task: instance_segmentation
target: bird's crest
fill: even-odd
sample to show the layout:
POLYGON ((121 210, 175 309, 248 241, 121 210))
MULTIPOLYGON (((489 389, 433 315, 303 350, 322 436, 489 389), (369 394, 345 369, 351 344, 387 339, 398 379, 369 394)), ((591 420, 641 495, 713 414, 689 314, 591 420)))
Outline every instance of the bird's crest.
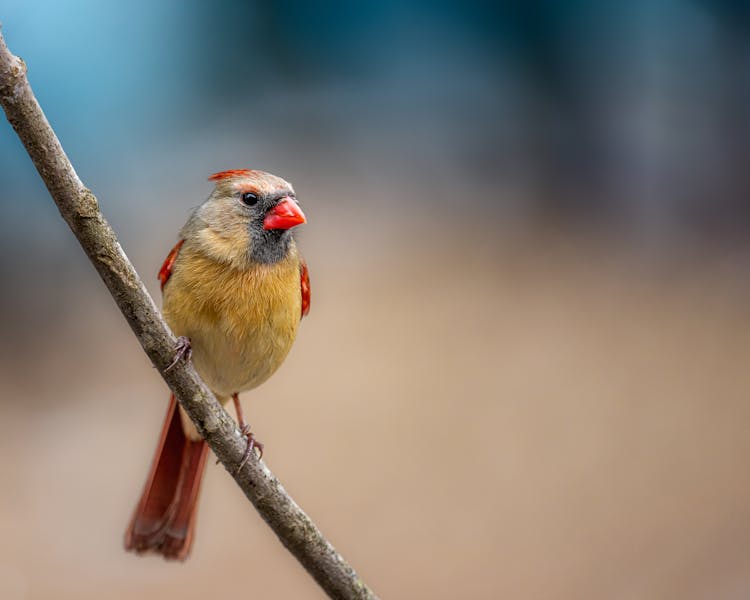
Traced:
POLYGON ((208 179, 210 181, 218 181, 235 177, 239 177, 248 176, 252 174, 254 170, 246 169, 233 169, 215 173, 209 176, 208 179))

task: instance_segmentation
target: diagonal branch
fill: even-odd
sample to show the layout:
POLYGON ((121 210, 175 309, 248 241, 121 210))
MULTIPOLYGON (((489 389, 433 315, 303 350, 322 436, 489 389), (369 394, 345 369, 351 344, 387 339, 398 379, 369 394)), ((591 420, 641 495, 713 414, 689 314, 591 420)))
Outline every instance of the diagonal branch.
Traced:
POLYGON ((0 101, 8 119, 23 143, 61 213, 106 285, 148 356, 218 458, 284 545, 315 579, 331 598, 352 599, 376 599, 375 595, 358 577, 353 569, 323 536, 314 523, 294 501, 262 461, 250 460, 234 475, 243 458, 246 442, 232 419, 201 380, 191 364, 183 361, 167 371, 174 355, 176 340, 119 243, 112 229, 100 211, 96 197, 81 182, 41 109, 27 80, 25 63, 9 51, 0 32, 0 101))

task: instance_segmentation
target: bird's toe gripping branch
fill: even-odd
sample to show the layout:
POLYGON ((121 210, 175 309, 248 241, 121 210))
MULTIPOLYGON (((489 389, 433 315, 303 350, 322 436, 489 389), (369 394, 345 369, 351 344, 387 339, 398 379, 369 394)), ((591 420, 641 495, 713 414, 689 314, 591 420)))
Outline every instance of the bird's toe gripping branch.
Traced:
POLYGON ((168 372, 178 364, 180 360, 190 361, 192 354, 190 339, 184 336, 178 336, 175 348, 175 355, 173 360, 164 372, 168 372))
POLYGON ((249 425, 245 424, 241 430, 242 434, 247 438, 247 446, 242 459, 235 472, 239 472, 253 453, 254 448, 257 448, 259 452, 258 459, 261 459, 263 455, 264 444, 257 440, 251 431, 249 425))
POLYGON ((239 472, 249 459, 252 454, 254 449, 257 448, 259 452, 258 459, 262 458, 264 446, 261 442, 256 439, 249 425, 245 420, 243 411, 240 403, 238 394, 234 393, 232 397, 237 415, 239 428, 242 434, 247 440, 247 446, 242 459, 235 472, 235 474, 239 472))

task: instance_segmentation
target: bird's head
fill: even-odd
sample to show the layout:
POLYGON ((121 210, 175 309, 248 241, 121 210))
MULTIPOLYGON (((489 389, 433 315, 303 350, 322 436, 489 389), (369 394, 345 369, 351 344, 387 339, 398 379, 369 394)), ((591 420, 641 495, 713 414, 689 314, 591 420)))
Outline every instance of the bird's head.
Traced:
POLYGON ((204 251, 216 259, 242 267, 249 261, 264 264, 276 263, 287 256, 293 244, 292 228, 307 221, 300 207, 291 184, 277 176, 258 170, 241 169, 219 172, 208 178, 215 183, 215 188, 207 200, 197 208, 183 230, 183 238, 196 240, 204 251))

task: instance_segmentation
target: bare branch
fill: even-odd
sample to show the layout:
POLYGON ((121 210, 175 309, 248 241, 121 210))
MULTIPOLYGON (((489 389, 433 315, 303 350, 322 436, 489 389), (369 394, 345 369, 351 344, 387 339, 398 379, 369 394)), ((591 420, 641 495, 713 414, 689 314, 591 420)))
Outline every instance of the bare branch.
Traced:
POLYGON ((62 215, 103 280, 148 356, 218 458, 284 545, 315 579, 331 598, 352 599, 377 598, 321 533, 311 520, 286 492, 279 481, 261 460, 248 460, 238 473, 233 474, 243 458, 246 442, 233 420, 202 381, 191 364, 181 361, 167 372, 174 355, 176 340, 99 209, 96 197, 81 182, 41 109, 27 80, 25 63, 10 53, 0 32, 0 101, 9 121, 22 141, 62 215))

